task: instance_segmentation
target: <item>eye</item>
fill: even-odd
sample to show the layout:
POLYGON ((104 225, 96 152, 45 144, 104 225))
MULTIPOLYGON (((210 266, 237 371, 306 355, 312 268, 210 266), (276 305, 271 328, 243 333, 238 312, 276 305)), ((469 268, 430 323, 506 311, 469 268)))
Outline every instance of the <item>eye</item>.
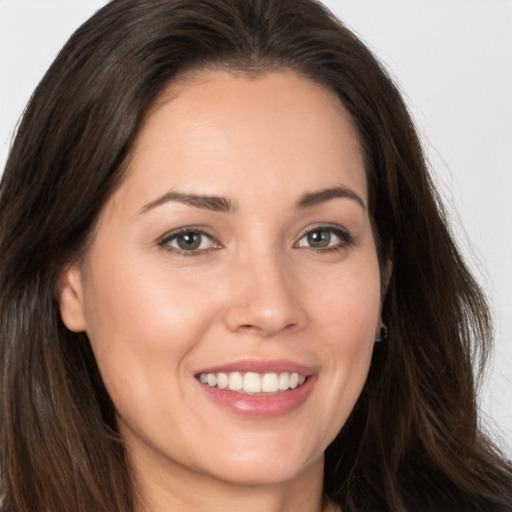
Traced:
POLYGON ((166 235, 159 243, 160 245, 174 252, 185 253, 189 253, 193 254, 199 252, 219 247, 219 245, 215 243, 212 237, 203 231, 196 229, 188 228, 166 235))
POLYGON ((345 248, 353 243, 352 237, 345 231, 340 228, 328 227, 320 227, 309 230, 296 244, 297 247, 302 247, 320 250, 333 250, 345 248))

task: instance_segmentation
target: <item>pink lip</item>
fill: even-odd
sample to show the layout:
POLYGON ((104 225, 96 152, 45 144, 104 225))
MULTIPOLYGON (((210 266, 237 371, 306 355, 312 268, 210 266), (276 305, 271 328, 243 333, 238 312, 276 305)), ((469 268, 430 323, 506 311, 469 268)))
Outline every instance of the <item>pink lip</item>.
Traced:
POLYGON ((247 359, 199 370, 196 375, 203 373, 222 373, 238 372, 243 373, 247 372, 264 373, 278 373, 287 372, 291 373, 295 372, 306 376, 310 376, 316 374, 316 370, 314 368, 288 360, 261 360, 247 359))
POLYGON ((202 370, 196 375, 203 373, 238 372, 242 373, 246 372, 267 373, 296 372, 307 376, 306 382, 297 388, 272 394, 250 395, 232 391, 226 389, 222 390, 201 383, 197 380, 198 385, 210 400, 232 413, 241 416, 256 418, 270 418, 285 415, 299 408, 306 400, 312 391, 316 381, 316 372, 310 367, 284 360, 263 361, 255 360, 244 360, 237 362, 231 363, 202 370))

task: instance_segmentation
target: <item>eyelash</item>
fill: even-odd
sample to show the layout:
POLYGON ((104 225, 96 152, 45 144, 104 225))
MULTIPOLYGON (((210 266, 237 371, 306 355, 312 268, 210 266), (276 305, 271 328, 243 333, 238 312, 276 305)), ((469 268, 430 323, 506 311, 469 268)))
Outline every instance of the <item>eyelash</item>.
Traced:
POLYGON ((339 226, 325 225, 318 225, 311 227, 306 231, 305 231, 299 239, 294 245, 294 247, 301 247, 322 254, 340 251, 351 247, 354 243, 354 237, 347 231, 339 226), (334 245, 319 248, 299 245, 300 242, 310 235, 321 232, 325 232, 337 237, 340 241, 334 245))
POLYGON ((185 227, 167 234, 158 242, 158 245, 165 248, 170 253, 185 257, 201 255, 220 248, 221 246, 209 233, 199 228, 191 227, 185 227), (206 237, 212 241, 213 247, 193 249, 189 250, 171 246, 170 244, 181 236, 183 237, 187 235, 198 235, 202 237, 206 237))
MULTIPOLYGON (((173 254, 186 257, 203 255, 222 247, 221 244, 216 241, 212 235, 202 229, 193 227, 186 227, 166 234, 157 244, 173 254), (193 235, 208 238, 213 246, 205 248, 190 249, 190 250, 177 247, 172 247, 170 244, 181 236, 187 235, 193 235)), ((322 254, 340 251, 348 248, 354 244, 354 238, 350 233, 338 226, 318 225, 310 228, 302 234, 298 241, 294 243, 293 247, 306 249, 322 254), (300 242, 315 233, 324 232, 335 236, 341 241, 333 245, 329 245, 325 247, 313 247, 300 245, 300 242)))

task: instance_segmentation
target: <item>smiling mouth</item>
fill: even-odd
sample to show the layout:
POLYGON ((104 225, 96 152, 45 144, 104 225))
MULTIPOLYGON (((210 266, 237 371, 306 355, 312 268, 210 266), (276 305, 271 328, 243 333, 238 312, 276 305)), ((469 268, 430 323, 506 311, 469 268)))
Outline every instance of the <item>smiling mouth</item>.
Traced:
POLYGON ((266 373, 247 372, 243 373, 239 372, 220 372, 218 373, 202 373, 198 375, 199 381, 203 384, 213 388, 232 391, 243 394, 269 394, 282 392, 294 389, 303 385, 307 379, 306 375, 294 372, 266 373))

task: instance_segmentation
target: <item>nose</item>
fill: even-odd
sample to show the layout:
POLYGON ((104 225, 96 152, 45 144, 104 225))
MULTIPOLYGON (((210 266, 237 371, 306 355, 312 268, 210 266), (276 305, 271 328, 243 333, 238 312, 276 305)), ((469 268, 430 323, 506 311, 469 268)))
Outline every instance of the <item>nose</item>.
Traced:
POLYGON ((307 313, 302 303, 300 289, 291 269, 286 264, 278 254, 264 255, 259 254, 239 262, 235 271, 230 274, 230 296, 224 319, 228 330, 235 332, 249 332, 262 337, 269 337, 284 331, 293 332, 304 328, 307 323, 307 313))

